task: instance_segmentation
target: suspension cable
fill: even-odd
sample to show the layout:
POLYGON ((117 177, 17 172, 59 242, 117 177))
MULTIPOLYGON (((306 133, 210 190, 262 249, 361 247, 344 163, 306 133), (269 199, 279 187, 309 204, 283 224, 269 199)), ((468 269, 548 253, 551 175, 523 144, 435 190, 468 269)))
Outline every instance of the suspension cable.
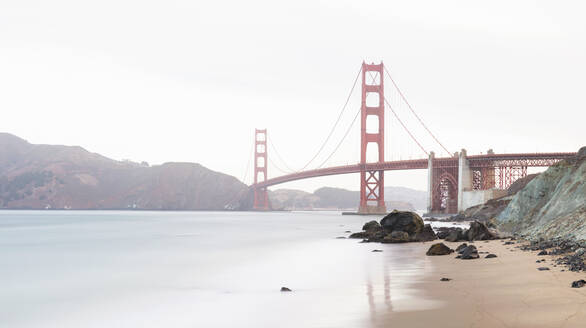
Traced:
POLYGON ((413 114, 424 128, 432 137, 447 153, 449 155, 451 154, 447 148, 442 144, 428 128, 423 121, 419 116, 414 110, 402 92, 397 85, 387 69, 385 65, 383 67, 387 75, 390 79, 395 88, 398 92, 400 96, 405 103, 413 114))
POLYGON ((362 72, 362 64, 357 74, 352 87, 340 112, 338 116, 336 121, 332 127, 328 135, 322 144, 317 152, 299 171, 303 171, 310 163, 314 161, 324 148, 327 142, 328 142, 341 119, 343 114, 345 111, 352 95, 356 85, 361 72, 362 72))
MULTIPOLYGON (((331 153, 330 154, 317 168, 321 168, 335 153, 339 148, 349 133, 356 120, 362 109, 359 106, 359 109, 355 115, 353 119, 353 120, 348 128, 342 138, 331 153)), ((373 76, 370 72, 370 76, 372 80, 371 85, 375 80, 375 76, 373 76)), ((361 71, 360 69, 359 74, 361 71)))
POLYGON ((281 162, 288 171, 290 171, 286 173, 291 173, 298 172, 295 170, 290 168, 287 164, 283 159, 279 153, 276 149, 276 148, 273 144, 270 139, 268 141, 269 145, 274 152, 280 160, 281 162))
MULTIPOLYGON (((416 139, 413 135, 407 128, 406 126, 398 116, 396 112, 395 112, 393 108, 384 95, 383 96, 384 100, 388 107, 394 115, 404 129, 412 139, 420 148, 426 155, 430 155, 428 153, 416 139)), ((369 74, 374 81, 375 78, 369 70, 369 74)))
MULTIPOLYGON (((270 164, 274 166, 277 170, 285 174, 287 174, 292 173, 287 171, 286 171, 281 168, 277 165, 269 158, 267 157, 268 160, 270 164)), ((268 180, 268 177, 267 178, 268 180)))
POLYGON ((361 111, 361 108, 359 108, 350 125, 346 131, 344 135, 340 141, 336 146, 335 148, 330 154, 317 168, 318 169, 320 168, 331 158, 341 145, 351 130, 351 129, 355 122, 361 111))
POLYGON ((388 107, 391 111, 395 117, 414 142, 415 142, 424 153, 429 156, 429 154, 422 146, 413 135, 407 128, 406 126, 398 116, 396 112, 395 112, 393 108, 387 100, 385 96, 384 99, 384 100, 388 107))
POLYGON ((248 175, 248 173, 252 158, 254 157, 253 153, 254 149, 254 144, 253 142, 249 152, 248 160, 246 166, 245 172, 241 181, 245 184, 246 184, 246 181, 245 181, 248 175))

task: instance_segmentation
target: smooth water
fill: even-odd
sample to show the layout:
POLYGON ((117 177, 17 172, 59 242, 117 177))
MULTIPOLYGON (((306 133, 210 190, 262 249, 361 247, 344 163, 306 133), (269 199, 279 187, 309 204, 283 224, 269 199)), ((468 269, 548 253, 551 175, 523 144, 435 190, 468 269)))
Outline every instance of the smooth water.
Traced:
POLYGON ((335 212, 294 212, 290 213, 230 212, 46 211, 0 211, 0 327, 343 327, 369 327, 376 317, 388 311, 403 311, 435 306, 435 302, 427 299, 414 286, 431 267, 431 262, 407 245, 382 245, 335 237, 348 235, 345 230, 359 231, 367 217, 341 215, 335 212), (282 285, 294 290, 290 293, 279 292, 282 285), (372 249, 384 249, 383 253, 371 253, 372 249))

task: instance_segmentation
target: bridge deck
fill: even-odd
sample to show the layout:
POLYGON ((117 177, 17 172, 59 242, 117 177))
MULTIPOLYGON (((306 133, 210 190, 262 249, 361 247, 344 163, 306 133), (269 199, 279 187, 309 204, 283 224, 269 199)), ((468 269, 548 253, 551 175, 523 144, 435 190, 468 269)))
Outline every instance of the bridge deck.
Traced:
MULTIPOLYGON (((423 159, 392 161, 377 163, 356 164, 350 165, 332 167, 303 171, 272 178, 250 187, 267 187, 292 181, 323 176, 358 173, 363 170, 367 171, 384 170, 382 171, 424 169, 428 169, 428 158, 423 159)), ((571 153, 536 153, 514 154, 492 154, 467 156, 471 168, 482 167, 497 166, 501 165, 512 166, 543 167, 549 166, 560 160, 576 156, 575 152, 571 153)), ((458 157, 445 157, 443 158, 434 158, 434 167, 436 164, 443 167, 450 166, 458 167, 458 157)))

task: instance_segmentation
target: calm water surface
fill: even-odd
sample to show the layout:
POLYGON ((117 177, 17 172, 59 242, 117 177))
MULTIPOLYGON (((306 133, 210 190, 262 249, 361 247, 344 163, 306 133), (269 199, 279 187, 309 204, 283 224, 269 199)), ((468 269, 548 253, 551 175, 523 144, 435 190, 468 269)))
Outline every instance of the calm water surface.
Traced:
POLYGON ((433 269, 424 256, 407 245, 360 244, 355 240, 334 238, 347 235, 346 230, 359 231, 367 217, 345 216, 332 212, 255 213, 241 212, 7 211, 0 211, 0 327, 319 327, 369 327, 376 316, 388 311, 403 311, 436 306, 437 302, 427 299, 415 286, 425 273, 433 269), (280 286, 290 287, 294 293, 280 293, 280 286), (383 249, 384 253, 371 253, 372 249, 383 249))

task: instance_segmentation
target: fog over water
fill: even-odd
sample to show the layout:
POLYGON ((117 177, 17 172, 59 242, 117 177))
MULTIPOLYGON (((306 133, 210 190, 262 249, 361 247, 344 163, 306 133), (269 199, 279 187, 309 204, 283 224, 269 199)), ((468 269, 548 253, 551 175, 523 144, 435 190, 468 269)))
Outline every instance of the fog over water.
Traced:
POLYGON ((0 279, 2 286, 0 297, 0 321, 4 327, 299 327, 332 327, 369 326, 373 319, 386 312, 438 306, 439 302, 428 299, 413 285, 432 267, 423 254, 414 254, 413 248, 403 245, 361 244, 356 240, 334 238, 348 235, 345 230, 358 231, 367 217, 343 216, 336 212, 253 213, 199 212, 1 211, 0 215, 0 279), (282 285, 293 289, 293 293, 280 293, 282 285), (383 253, 371 253, 374 248, 384 249, 383 253))

